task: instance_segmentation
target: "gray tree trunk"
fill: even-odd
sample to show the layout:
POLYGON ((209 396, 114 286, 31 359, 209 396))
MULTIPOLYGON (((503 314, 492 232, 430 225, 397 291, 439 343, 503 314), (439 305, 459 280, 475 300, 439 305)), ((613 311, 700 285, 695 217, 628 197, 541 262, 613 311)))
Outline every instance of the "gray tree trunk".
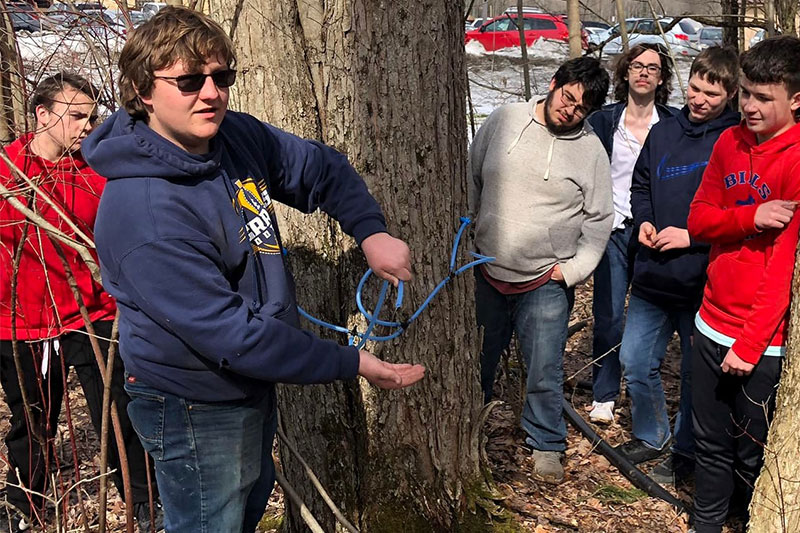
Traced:
MULTIPOLYGON (((406 240, 411 248, 415 278, 406 291, 405 313, 410 314, 448 272, 449 249, 461 215, 466 212, 466 122, 462 3, 400 0, 385 2, 329 0, 238 2, 234 0, 211 0, 211 14, 229 30, 237 46, 239 76, 231 107, 248 112, 301 136, 318 139, 346 153, 384 209, 391 233, 406 240)), ((454 531, 462 521, 475 517, 466 512, 470 493, 483 486, 479 465, 477 420, 481 405, 478 340, 472 303, 473 279, 469 273, 451 283, 412 327, 396 341, 374 347, 377 355, 389 361, 423 363, 428 375, 419 385, 402 392, 380 392, 362 381, 311 387, 282 387, 279 394, 284 427, 347 516, 365 531, 454 531)), ((355 285, 366 267, 360 250, 324 215, 305 216, 283 210, 281 224, 286 246, 290 249, 300 302, 309 312, 333 323, 365 326, 353 316, 355 285)), ((306 480, 296 460, 282 452, 283 470, 327 531, 335 529, 330 513, 306 480)), ((291 531, 304 531, 295 508, 287 512, 291 531)))
POLYGON ((753 533, 791 533, 800 531, 800 461, 797 456, 800 449, 800 419, 797 415, 797 409, 800 402, 800 270, 796 265, 792 288, 793 296, 790 308, 791 317, 787 351, 777 396, 775 413, 769 431, 765 448, 765 463, 756 484, 753 499, 750 506, 751 518, 747 530, 753 533))

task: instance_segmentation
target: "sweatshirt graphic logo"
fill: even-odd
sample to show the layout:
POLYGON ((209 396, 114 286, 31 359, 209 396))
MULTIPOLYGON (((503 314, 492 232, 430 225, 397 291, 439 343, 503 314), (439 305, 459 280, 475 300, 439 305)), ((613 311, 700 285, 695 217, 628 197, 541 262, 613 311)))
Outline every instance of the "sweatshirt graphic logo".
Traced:
POLYGON ((726 189, 741 185, 746 185, 752 188, 759 196, 762 200, 766 200, 772 192, 767 183, 758 183, 763 180, 756 172, 749 176, 749 171, 741 171, 728 174, 723 179, 726 189))
POLYGON ((240 242, 244 242, 245 238, 250 242, 254 252, 266 254, 280 254, 280 250, 275 229, 272 222, 271 215, 275 210, 267 191, 266 185, 261 179, 257 184, 253 178, 248 178, 243 181, 238 180, 234 183, 237 187, 235 202, 245 215, 246 223, 246 236, 244 227, 240 229, 240 242))
POLYGON ((666 154, 661 160, 656 170, 657 176, 660 180, 669 180, 692 173, 707 166, 708 161, 700 161, 684 165, 670 166, 666 166, 666 163, 671 154, 666 154))

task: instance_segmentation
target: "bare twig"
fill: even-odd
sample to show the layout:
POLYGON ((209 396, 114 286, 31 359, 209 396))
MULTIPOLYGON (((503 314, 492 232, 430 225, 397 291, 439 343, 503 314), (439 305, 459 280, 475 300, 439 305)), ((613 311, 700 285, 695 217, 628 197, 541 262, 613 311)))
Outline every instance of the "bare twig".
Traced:
POLYGON ((278 436, 300 463, 305 471, 307 476, 339 523, 351 533, 358 533, 358 529, 353 526, 351 522, 346 519, 341 511, 332 500, 311 468, 285 433, 282 428, 282 420, 279 413, 277 429, 278 436))
POLYGON ((87 247, 94 248, 94 244, 91 238, 81 231, 77 226, 61 209, 54 201, 37 186, 38 185, 13 163, 5 152, 0 150, 0 157, 10 170, 26 183, 33 192, 35 196, 37 196, 53 209, 64 222, 74 231, 76 235, 82 239, 87 247))
POLYGON ((285 493, 294 504, 299 508, 302 519, 313 533, 325 533, 319 523, 302 500, 299 495, 293 487, 277 468, 275 472, 277 481, 283 489, 285 493))
MULTIPOLYGON (((107 356, 108 362, 103 361, 100 347, 94 332, 94 328, 71 268, 60 245, 51 239, 53 245, 64 267, 67 281, 78 304, 86 329, 89 334, 89 340, 98 366, 103 377, 104 386, 103 407, 103 416, 106 425, 101 425, 101 459, 107 451, 107 442, 108 434, 106 413, 110 412, 113 426, 120 465, 120 473, 123 479, 123 491, 126 504, 127 532, 133 533, 133 507, 128 462, 116 403, 110 397, 110 377, 109 366, 113 368, 113 360, 115 352, 115 344, 110 342, 107 356)), ((100 487, 101 511, 99 532, 103 533, 105 525, 105 478, 102 478, 100 487)), ((112 338, 114 338, 118 320, 118 313, 112 330, 112 338)), ((101 465, 101 471, 107 465, 101 465)))
MULTIPOLYGON (((62 232, 41 216, 21 203, 16 197, 15 193, 8 190, 4 185, 0 184, 0 199, 3 199, 25 216, 29 220, 60 242, 74 249, 80 256, 86 264, 90 271, 94 280, 99 284, 101 280, 99 267, 87 247, 82 245, 62 232)), ((0 159, 5 155, 3 150, 0 150, 0 159)))
POLYGON ((677 64, 673 50, 665 35, 665 31, 668 31, 678 23, 684 17, 674 17, 671 22, 667 25, 666 29, 661 25, 660 20, 656 13, 651 0, 647 0, 648 5, 654 20, 654 25, 657 27, 667 49, 673 66, 673 71, 675 74, 685 102, 686 101, 687 95, 681 76, 680 71, 677 67, 677 64))

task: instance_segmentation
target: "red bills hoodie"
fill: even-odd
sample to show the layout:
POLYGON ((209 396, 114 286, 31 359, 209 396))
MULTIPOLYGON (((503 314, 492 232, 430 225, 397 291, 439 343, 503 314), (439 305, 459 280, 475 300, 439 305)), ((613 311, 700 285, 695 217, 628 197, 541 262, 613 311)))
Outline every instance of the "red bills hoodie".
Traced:
POLYGON ((772 200, 800 201, 800 124, 782 134, 758 145, 755 135, 743 124, 725 131, 715 146, 700 186, 691 205, 688 220, 688 232, 696 240, 712 244, 707 272, 708 277, 698 317, 715 332, 734 339, 732 348, 743 361, 755 364, 768 347, 783 346, 786 340, 791 282, 800 227, 800 213, 796 214, 784 229, 759 231, 755 228, 754 217, 759 205, 772 200))
MULTIPOLYGON (((63 265, 46 233, 29 223, 17 276, 16 335, 17 340, 36 340, 54 337, 68 331, 82 328, 84 324, 66 277, 63 265)), ((92 171, 78 153, 54 163, 43 159, 31 153, 28 147, 33 135, 26 135, 4 148, 9 159, 38 185, 41 190, 59 207, 84 234, 91 238, 97 210, 105 180, 92 171)), ((22 239, 26 218, 6 200, 0 203, 0 269, 3 281, 0 285, 0 340, 11 340, 11 282, 13 257, 22 239)), ((90 272, 83 261, 72 248, 62 245, 68 263, 74 275, 92 321, 114 318, 116 310, 114 300, 92 280, 90 272)), ((0 161, 0 181, 14 196, 68 236, 75 238, 75 233, 53 208, 38 195, 33 195, 25 182, 0 161)))

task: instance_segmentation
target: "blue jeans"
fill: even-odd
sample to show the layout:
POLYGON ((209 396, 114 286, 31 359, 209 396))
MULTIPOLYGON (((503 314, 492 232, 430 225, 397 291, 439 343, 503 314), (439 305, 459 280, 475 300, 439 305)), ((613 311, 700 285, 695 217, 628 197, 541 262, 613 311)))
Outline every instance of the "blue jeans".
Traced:
POLYGON ((612 232, 604 254, 594 273, 593 303, 592 308, 594 319, 593 344, 593 360, 604 356, 593 365, 593 396, 595 401, 604 402, 616 400, 620 392, 621 368, 619 358, 619 344, 622 340, 625 315, 625 302, 630 282, 633 253, 631 249, 633 229, 631 225, 612 232))
POLYGON ((126 380, 125 388, 132 399, 128 406, 129 416, 144 447, 154 460, 156 477, 164 510, 166 531, 173 533, 253 532, 262 516, 274 484, 275 474, 271 453, 276 424, 274 392, 269 392, 262 397, 230 402, 209 403, 193 401, 159 391, 139 382, 131 383, 126 380))
POLYGON ((569 316, 574 302, 574 290, 552 280, 534 290, 516 295, 503 295, 487 282, 480 270, 476 268, 476 311, 478 325, 484 329, 481 357, 481 383, 486 403, 490 400, 497 367, 502 352, 508 345, 512 336, 512 332, 516 332, 525 365, 527 370, 526 387, 526 397, 522 413, 521 425, 529 437, 525 441, 535 449, 545 451, 565 451, 566 428, 562 412, 563 390, 563 358, 566 342, 569 316))
POLYGON ((676 330, 680 337, 682 357, 681 364, 680 404, 675 424, 674 452, 690 457, 694 457, 694 439, 692 427, 691 380, 691 363, 693 324, 695 310, 671 311, 631 294, 620 354, 623 374, 632 405, 633 436, 650 446, 659 450, 669 441, 671 434, 660 370, 668 343, 676 330))

